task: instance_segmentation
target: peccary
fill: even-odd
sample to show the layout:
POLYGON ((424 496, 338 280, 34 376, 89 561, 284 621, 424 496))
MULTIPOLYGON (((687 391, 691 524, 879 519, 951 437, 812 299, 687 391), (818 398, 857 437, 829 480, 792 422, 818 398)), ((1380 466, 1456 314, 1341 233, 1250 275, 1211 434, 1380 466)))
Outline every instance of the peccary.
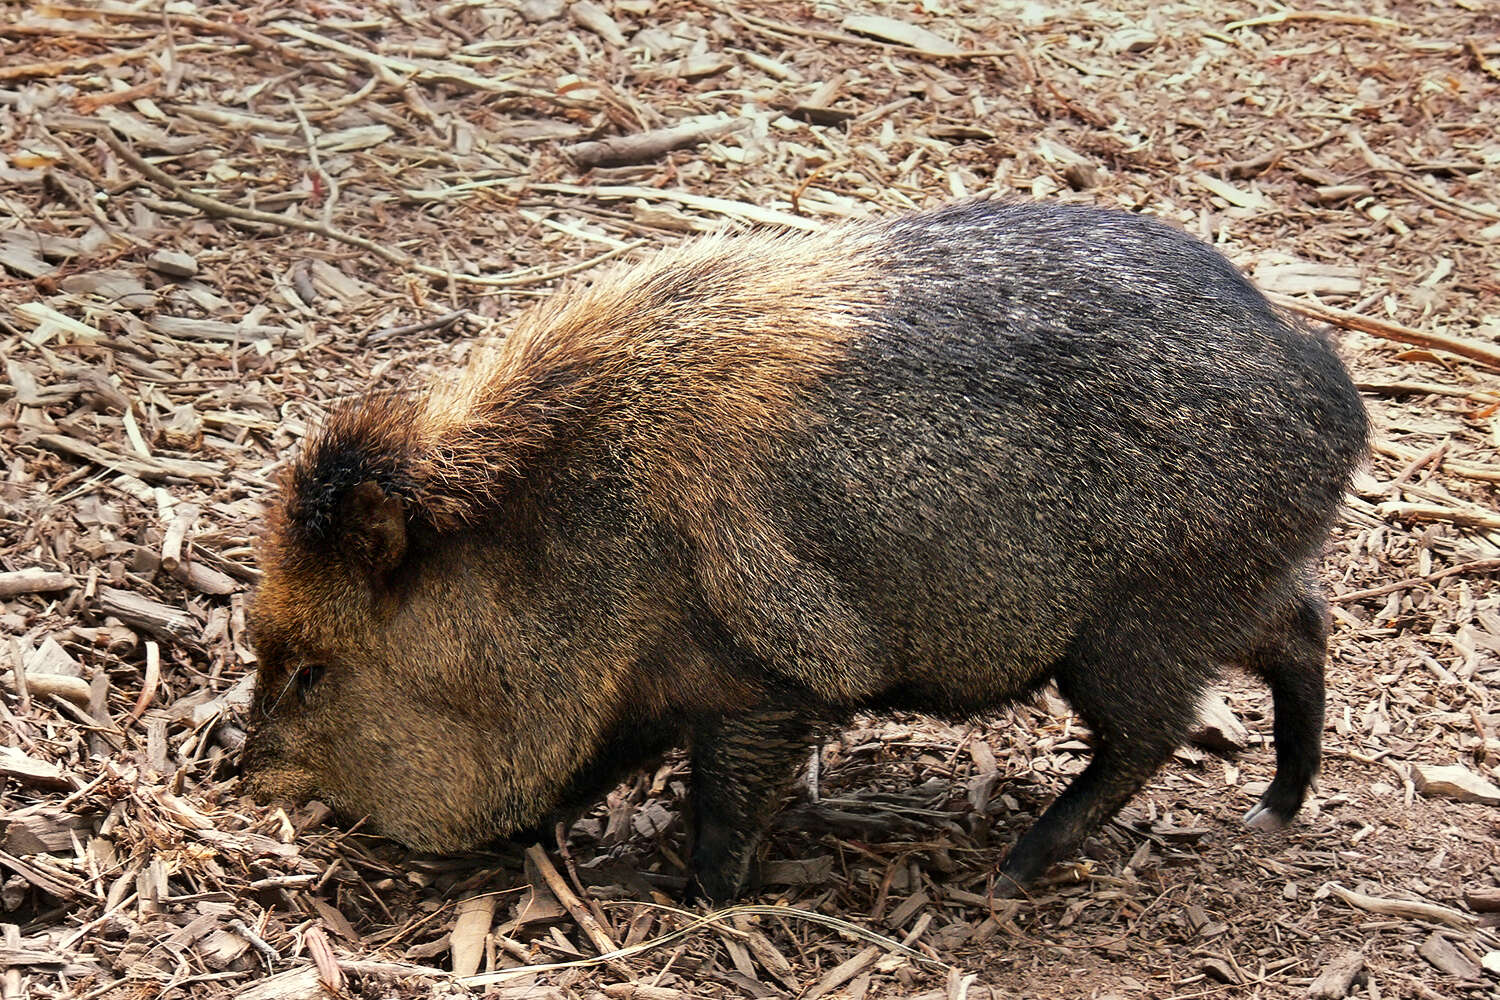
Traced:
POLYGON ((260 798, 320 798, 341 815, 423 850, 462 849, 542 824, 601 795, 621 774, 678 744, 689 747, 691 860, 700 890, 715 902, 740 894, 775 804, 816 737, 860 710, 908 710, 961 719, 994 710, 1053 680, 1096 736, 1090 762, 1007 856, 1000 891, 1019 892, 1123 805, 1184 739, 1203 691, 1227 663, 1258 673, 1273 693, 1277 775, 1247 820, 1262 827, 1290 820, 1319 764, 1327 612, 1309 573, 1367 441, 1366 413, 1326 339, 1278 315, 1239 272, 1206 245, 1156 220, 1113 210, 978 200, 896 219, 848 224, 819 235, 708 238, 533 310, 460 378, 339 408, 291 468, 268 523, 251 623, 260 672, 243 770, 260 798))

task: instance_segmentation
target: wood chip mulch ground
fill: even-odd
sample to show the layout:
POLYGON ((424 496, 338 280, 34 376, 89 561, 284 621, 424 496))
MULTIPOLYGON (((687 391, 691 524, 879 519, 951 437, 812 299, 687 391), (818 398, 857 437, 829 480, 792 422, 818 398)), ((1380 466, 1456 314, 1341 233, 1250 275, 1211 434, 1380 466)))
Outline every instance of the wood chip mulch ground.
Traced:
POLYGON ((0 2, 0 976, 2 998, 412 996, 1102 998, 1500 996, 1500 320, 1500 13, 1489 0, 1246 2, 558 0, 32 3, 0 2), (1258 685, 1228 678, 1197 742, 1029 901, 996 901, 987 892, 996 862, 1087 756, 1086 735, 1055 695, 978 725, 870 718, 828 746, 772 832, 761 896, 719 915, 681 909, 683 763, 623 786, 551 850, 431 858, 328 824, 315 805, 290 815, 240 799, 233 770, 254 661, 243 634, 254 539, 270 483, 334 399, 458 366, 472 345, 571 275, 705 231, 763 225, 805 228, 982 193, 1087 201, 1156 213, 1215 243, 1286 307, 1331 325, 1372 409, 1379 439, 1322 567, 1335 609, 1326 763, 1313 806, 1283 835, 1248 832, 1237 820, 1271 776, 1269 699, 1258 685))

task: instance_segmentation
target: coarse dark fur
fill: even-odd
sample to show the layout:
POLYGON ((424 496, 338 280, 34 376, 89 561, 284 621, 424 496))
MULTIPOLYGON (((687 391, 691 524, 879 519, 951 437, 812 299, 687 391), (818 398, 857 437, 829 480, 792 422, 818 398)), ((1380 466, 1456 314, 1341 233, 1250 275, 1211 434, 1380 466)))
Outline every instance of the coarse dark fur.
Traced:
POLYGON ((1260 826, 1290 820, 1319 764, 1326 609, 1308 575, 1366 443, 1366 418, 1355 388, 1326 340, 1279 315, 1223 257, 1179 231, 1141 216, 1086 208, 979 201, 806 237, 756 236, 691 244, 531 315, 459 381, 416 396, 378 397, 339 411, 293 468, 261 552, 265 575, 251 614, 261 674, 244 772, 261 797, 320 797, 341 813, 424 850, 458 849, 534 826, 596 797, 623 774, 678 743, 691 749, 693 863, 700 886, 715 901, 740 893, 776 799, 818 733, 867 708, 973 717, 1027 695, 1052 678, 1097 736, 1092 761, 1008 855, 1002 888, 1031 882, 1129 799, 1182 741, 1203 692, 1225 664, 1240 664, 1266 679, 1274 700, 1277 775, 1249 820, 1260 826))

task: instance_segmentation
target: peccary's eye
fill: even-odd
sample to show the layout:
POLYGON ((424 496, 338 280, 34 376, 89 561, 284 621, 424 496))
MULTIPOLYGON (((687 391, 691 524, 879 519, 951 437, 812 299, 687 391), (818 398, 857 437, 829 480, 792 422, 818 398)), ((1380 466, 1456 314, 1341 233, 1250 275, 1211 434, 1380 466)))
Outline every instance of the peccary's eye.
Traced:
POLYGON ((313 687, 322 677, 326 669, 323 664, 314 662, 302 663, 295 678, 299 695, 305 698, 313 687))

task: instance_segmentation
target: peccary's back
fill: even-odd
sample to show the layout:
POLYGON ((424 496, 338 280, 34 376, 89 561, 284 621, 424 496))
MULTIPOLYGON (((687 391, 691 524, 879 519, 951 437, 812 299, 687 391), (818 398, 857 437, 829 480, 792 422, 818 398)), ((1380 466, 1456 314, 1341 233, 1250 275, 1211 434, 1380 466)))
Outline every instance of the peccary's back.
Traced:
POLYGON ((822 418, 784 453, 783 528, 809 572, 822 573, 880 638, 877 667, 912 706, 955 710, 1009 695, 1038 680, 1078 636, 1125 609, 1148 609, 1162 632, 1195 629, 1204 660, 1234 654, 1321 543, 1366 440, 1365 412, 1341 363, 1323 338, 1280 317, 1235 269, 1205 245, 1167 226, 1138 216, 1072 207, 977 202, 903 220, 890 228, 884 255, 885 304, 872 311, 838 374, 821 385, 815 404, 822 418))

